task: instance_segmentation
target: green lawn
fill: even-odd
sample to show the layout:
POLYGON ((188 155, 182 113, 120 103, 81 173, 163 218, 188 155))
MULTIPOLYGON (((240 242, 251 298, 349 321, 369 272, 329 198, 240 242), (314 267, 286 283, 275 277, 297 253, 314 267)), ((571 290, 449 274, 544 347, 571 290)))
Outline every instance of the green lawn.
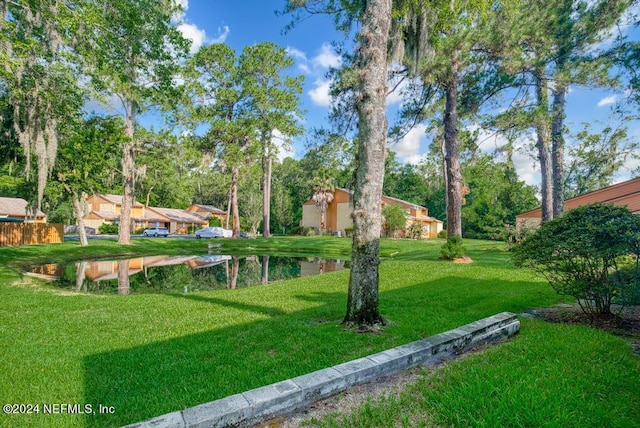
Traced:
MULTIPOLYGON (((183 295, 98 296, 57 291, 30 278, 23 278, 15 268, 27 264, 118 254, 201 254, 209 244, 227 246, 238 252, 253 253, 270 250, 289 253, 349 254, 350 240, 336 238, 275 238, 248 240, 224 240, 140 239, 125 248, 109 241, 93 241, 83 250, 73 243, 0 249, 0 346, 3 364, 0 370, 0 396, 3 403, 40 404, 40 415, 0 415, 0 426, 115 426, 131 423, 330 366, 437 333, 503 311, 521 312, 529 308, 548 306, 561 301, 546 283, 512 266, 503 243, 465 240, 474 264, 464 265, 437 260, 442 241, 382 241, 381 251, 385 258, 380 270, 380 310, 389 323, 382 334, 361 334, 344 329, 340 322, 345 312, 348 271, 339 272, 250 288, 213 291, 183 295), (44 414, 44 404, 90 404, 97 414, 44 414), (113 407, 115 414, 98 414, 99 405, 113 407)), ((362 426, 387 426, 407 420, 410 427, 424 411, 440 425, 523 426, 629 426, 640 421, 640 361, 624 340, 590 328, 553 325, 524 319, 521 334, 509 343, 447 366, 396 404, 377 403, 375 413, 367 410, 327 424, 362 426)))

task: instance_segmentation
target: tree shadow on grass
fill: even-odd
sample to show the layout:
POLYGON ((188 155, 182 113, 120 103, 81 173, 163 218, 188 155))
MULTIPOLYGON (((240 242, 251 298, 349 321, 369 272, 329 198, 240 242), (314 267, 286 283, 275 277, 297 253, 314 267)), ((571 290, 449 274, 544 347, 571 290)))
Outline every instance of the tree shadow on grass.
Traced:
POLYGON ((85 402, 95 405, 113 406, 115 414, 89 414, 85 416, 86 426, 116 426, 136 422, 314 371, 447 330, 505 310, 518 310, 526 299, 516 294, 510 296, 504 291, 515 284, 502 284, 499 288, 491 281, 476 281, 469 286, 469 278, 442 278, 380 293, 382 315, 392 319, 388 334, 366 335, 347 330, 340 323, 345 311, 346 292, 313 292, 291 296, 291 300, 306 300, 316 303, 313 308, 287 313, 282 310, 258 304, 246 305, 210 297, 206 294, 181 296, 186 302, 210 302, 214 311, 216 305, 230 305, 236 309, 268 315, 266 319, 222 329, 209 326, 210 330, 147 344, 95 354, 84 358, 85 402), (339 334, 339 340, 326 340, 339 334), (464 293, 454 290, 466 286, 464 293))
POLYGON ((228 307, 243 311, 266 315, 273 317, 286 315, 287 313, 277 308, 261 305, 256 305, 238 302, 237 301, 221 299, 191 293, 193 294, 167 294, 168 296, 201 302, 228 307))

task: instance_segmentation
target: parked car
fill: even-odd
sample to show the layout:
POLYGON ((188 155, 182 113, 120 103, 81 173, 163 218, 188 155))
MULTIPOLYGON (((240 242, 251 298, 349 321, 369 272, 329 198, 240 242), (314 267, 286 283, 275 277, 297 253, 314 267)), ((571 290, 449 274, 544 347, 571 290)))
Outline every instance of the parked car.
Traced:
POLYGON ((153 228, 148 228, 143 231, 143 236, 152 236, 156 237, 161 236, 167 237, 169 233, 168 229, 165 227, 151 227, 153 228))
POLYGON ((232 231, 221 227, 206 227, 195 232, 195 236, 197 239, 206 238, 232 237, 232 231))

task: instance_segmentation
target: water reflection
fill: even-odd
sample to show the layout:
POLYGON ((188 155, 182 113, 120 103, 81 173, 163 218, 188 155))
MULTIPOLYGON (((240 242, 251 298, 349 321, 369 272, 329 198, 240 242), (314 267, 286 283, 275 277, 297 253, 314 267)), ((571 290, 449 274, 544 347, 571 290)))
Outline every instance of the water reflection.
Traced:
POLYGON ((65 264, 49 264, 33 267, 28 274, 51 280, 55 286, 80 292, 88 292, 126 295, 132 293, 175 292, 182 293, 225 288, 232 289, 270 283, 307 275, 315 275, 349 268, 349 261, 311 257, 254 256, 202 255, 204 256, 163 256, 141 257, 129 259, 82 261, 65 264))

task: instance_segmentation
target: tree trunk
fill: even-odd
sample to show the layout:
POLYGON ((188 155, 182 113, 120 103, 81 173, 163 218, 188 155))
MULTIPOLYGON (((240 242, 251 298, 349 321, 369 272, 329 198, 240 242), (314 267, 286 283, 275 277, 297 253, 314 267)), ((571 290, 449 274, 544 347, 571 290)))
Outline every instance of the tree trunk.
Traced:
POLYGON ((84 211, 81 206, 80 197, 66 182, 62 181, 62 184, 65 190, 71 197, 73 210, 76 221, 76 226, 78 230, 80 242, 80 246, 84 247, 88 246, 88 242, 85 228, 84 223, 84 211))
POLYGON ((270 211, 271 189, 271 171, 272 163, 270 153, 270 141, 266 141, 266 138, 271 134, 266 135, 263 132, 263 144, 262 167, 263 174, 262 175, 263 207, 263 237, 267 238, 270 237, 270 211))
POLYGON ((538 116, 536 119, 536 125, 538 158, 540 165, 541 175, 542 223, 553 219, 552 179, 550 153, 548 126, 548 89, 546 81, 544 79, 544 72, 536 70, 535 76, 536 80, 536 92, 538 108, 538 116))
POLYGON ((269 278, 269 264, 270 256, 266 255, 261 257, 261 274, 262 272, 261 279, 261 284, 268 284, 269 278))
POLYGON ((566 96, 566 85, 556 83, 559 85, 553 92, 553 102, 552 141, 552 166, 553 214, 554 218, 562 215, 564 210, 564 148, 565 144, 563 136, 566 96))
POLYGON ((446 188, 447 210, 446 220, 447 224, 447 236, 448 240, 455 236, 462 237, 461 219, 462 197, 462 177, 460 169, 459 154, 459 144, 457 124, 457 108, 458 86, 457 78, 458 70, 458 64, 456 58, 454 57, 451 64, 452 70, 452 78, 446 85, 446 101, 444 119, 445 149, 446 181, 447 187, 446 188))
POLYGON ((81 291, 86 291, 86 286, 85 282, 86 278, 86 270, 88 265, 87 261, 76 262, 76 285, 74 291, 80 292, 81 291))
POLYGON ((76 217, 76 225, 78 230, 80 242, 80 246, 84 247, 88 246, 88 241, 83 219, 84 213, 81 206, 80 198, 76 192, 73 192, 71 196, 74 213, 76 217))
POLYGON ((130 245, 131 225, 131 214, 134 197, 135 172, 134 155, 134 133, 136 110, 135 103, 131 102, 128 106, 125 121, 125 133, 127 140, 123 147, 122 170, 123 177, 124 191, 121 208, 118 238, 118 243, 126 245, 130 245))
POLYGON ((232 238, 239 238, 239 218, 238 197, 237 193, 238 181, 238 167, 234 166, 232 169, 232 177, 230 197, 232 220, 232 238))
POLYGON ((128 295, 130 292, 130 280, 129 276, 130 260, 122 260, 117 262, 118 270, 117 274, 118 280, 117 293, 121 295, 128 295))
POLYGON ((232 256, 231 259, 232 259, 231 268, 231 275, 229 288, 232 289, 236 289, 237 285, 238 276, 239 270, 239 256, 232 256))
POLYGON ((387 90, 387 48, 391 19, 391 0, 371 0, 366 2, 362 20, 362 26, 358 34, 359 48, 355 65, 358 75, 360 99, 356 106, 358 114, 357 164, 355 172, 354 209, 352 214, 354 225, 352 248, 352 258, 345 323, 355 323, 362 326, 371 326, 383 322, 379 309, 378 291, 379 277, 379 243, 381 228, 381 204, 388 125, 385 108, 385 101, 387 90))

